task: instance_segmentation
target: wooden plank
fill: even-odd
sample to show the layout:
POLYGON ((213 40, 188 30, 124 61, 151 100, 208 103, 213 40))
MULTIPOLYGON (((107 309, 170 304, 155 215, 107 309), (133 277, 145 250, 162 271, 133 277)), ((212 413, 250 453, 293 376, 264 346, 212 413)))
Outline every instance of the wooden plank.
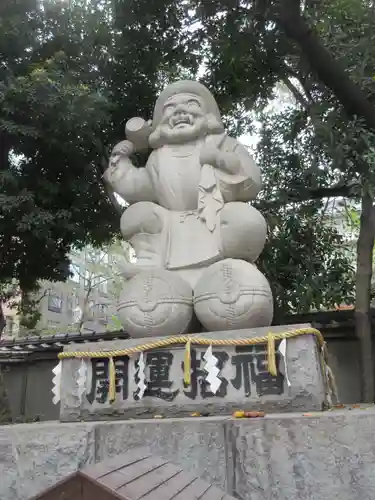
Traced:
POLYGON ((151 456, 150 452, 145 448, 137 448, 130 452, 113 457, 100 462, 96 464, 91 465, 81 471, 85 475, 95 479, 99 478, 113 471, 118 470, 134 463, 139 462, 151 456))
POLYGON ((81 479, 75 475, 66 479, 61 481, 53 486, 46 489, 41 493, 31 499, 33 500, 70 500, 74 497, 74 500, 81 500, 82 496, 81 495, 81 479))
POLYGON ((119 471, 115 471, 111 473, 101 477, 101 478, 94 480, 96 481, 98 485, 102 485, 105 486, 111 490, 115 491, 120 487, 126 483, 126 479, 123 474, 119 471))
POLYGON ((81 478, 75 477, 64 484, 60 485, 56 488, 49 494, 43 497, 43 500, 82 500, 82 489, 81 478))
MULTIPOLYGON (((123 500, 115 492, 109 491, 104 487, 100 486, 94 482, 87 481, 83 485, 83 493, 82 500, 123 500)), ((75 500, 74 497, 68 500, 75 500)))
POLYGON ((64 487, 75 479, 77 475, 77 472, 73 472, 68 475, 53 485, 48 487, 40 493, 29 499, 32 500, 39 500, 48 499, 52 498, 54 491, 64 487))
POLYGON ((204 493, 200 500, 224 500, 225 497, 225 500, 233 500, 233 498, 226 496, 225 492, 216 487, 211 485, 209 489, 204 493))
MULTIPOLYGON (((197 478, 193 475, 181 472, 172 478, 164 483, 154 490, 151 491, 146 495, 141 500, 173 500, 183 491, 197 481, 197 478)), ((206 485, 206 489, 210 486, 206 485)))
POLYGON ((194 482, 191 483, 185 488, 176 495, 173 500, 197 500, 201 498, 204 494, 210 487, 210 484, 200 479, 196 478, 194 482))
POLYGON ((130 482, 143 476, 155 469, 156 469, 167 463, 169 461, 156 457, 148 457, 141 461, 132 464, 123 468, 107 474, 97 479, 100 484, 104 484, 109 487, 115 490, 125 485, 130 482))
POLYGON ((84 469, 79 474, 98 487, 98 491, 106 492, 104 497, 97 496, 96 489, 90 486, 90 493, 83 500, 112 500, 116 499, 127 500, 235 500, 221 490, 190 474, 184 473, 181 468, 160 457, 153 457, 147 448, 138 448, 84 469))
POLYGON ((169 485, 169 480, 182 472, 183 470, 170 463, 167 463, 162 466, 151 471, 147 474, 121 487, 117 491, 118 493, 126 496, 132 500, 137 500, 144 496, 150 492, 157 496, 156 489, 168 481, 169 485))

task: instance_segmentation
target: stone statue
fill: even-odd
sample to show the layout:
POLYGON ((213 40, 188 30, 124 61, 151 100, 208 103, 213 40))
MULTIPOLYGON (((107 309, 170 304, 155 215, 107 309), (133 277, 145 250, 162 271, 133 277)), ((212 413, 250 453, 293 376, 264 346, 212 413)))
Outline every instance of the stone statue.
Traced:
POLYGON ((130 204, 121 217, 121 231, 124 238, 132 244, 138 261, 125 270, 127 281, 118 308, 125 327, 132 336, 145 336, 178 334, 193 328, 192 321, 196 315, 204 328, 217 330, 263 326, 269 325, 272 321, 273 307, 272 295, 267 280, 257 269, 253 263, 259 256, 265 244, 267 228, 264 218, 249 202, 255 199, 261 188, 260 170, 244 146, 225 133, 217 103, 206 87, 194 81, 179 81, 166 87, 157 100, 152 122, 147 122, 140 118, 134 118, 126 124, 127 140, 120 142, 112 151, 109 166, 104 175, 105 181, 130 204), (148 148, 153 149, 144 168, 137 168, 132 164, 131 154, 148 148))

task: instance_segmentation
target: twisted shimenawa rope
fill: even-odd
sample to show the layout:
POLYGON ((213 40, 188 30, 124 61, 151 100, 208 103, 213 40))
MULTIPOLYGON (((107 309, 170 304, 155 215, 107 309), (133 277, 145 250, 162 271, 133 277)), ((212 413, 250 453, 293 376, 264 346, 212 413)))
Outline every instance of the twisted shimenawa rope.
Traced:
POLYGON ((123 356, 129 356, 136 353, 147 351, 153 349, 179 344, 185 344, 184 381, 189 386, 191 382, 191 356, 190 358, 191 345, 232 346, 241 346, 263 344, 267 344, 267 350, 268 370, 271 375, 277 376, 275 341, 279 340, 288 339, 304 335, 314 335, 322 349, 323 357, 322 362, 326 364, 327 360, 324 338, 320 331, 314 328, 301 328, 290 331, 278 333, 274 333, 270 332, 264 336, 249 338, 225 339, 217 339, 201 338, 188 335, 184 335, 169 337, 150 342, 133 347, 108 351, 82 351, 62 352, 57 355, 59 359, 108 358, 109 360, 109 397, 110 401, 114 401, 115 397, 115 370, 113 358, 123 356))

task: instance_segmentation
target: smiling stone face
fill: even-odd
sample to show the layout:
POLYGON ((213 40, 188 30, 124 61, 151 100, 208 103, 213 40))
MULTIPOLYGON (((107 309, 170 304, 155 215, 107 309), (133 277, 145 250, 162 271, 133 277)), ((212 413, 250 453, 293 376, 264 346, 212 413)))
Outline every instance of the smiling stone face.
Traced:
POLYGON ((164 106, 163 120, 164 124, 168 124, 171 129, 188 129, 194 126, 198 119, 205 115, 204 109, 204 104, 199 97, 189 94, 177 94, 168 99, 164 106))
POLYGON ((161 137, 164 144, 176 144, 190 141, 204 136, 207 132, 207 114, 204 101, 198 96, 187 93, 181 93, 172 96, 165 101, 163 108, 163 112, 161 120, 156 132, 161 137))
POLYGON ((149 137, 149 146, 154 150, 166 145, 171 145, 188 144, 204 138, 210 134, 220 134, 224 132, 224 128, 216 101, 208 89, 201 84, 194 81, 187 80, 175 82, 167 86, 162 92, 157 100, 155 105, 152 123, 153 130, 149 137))

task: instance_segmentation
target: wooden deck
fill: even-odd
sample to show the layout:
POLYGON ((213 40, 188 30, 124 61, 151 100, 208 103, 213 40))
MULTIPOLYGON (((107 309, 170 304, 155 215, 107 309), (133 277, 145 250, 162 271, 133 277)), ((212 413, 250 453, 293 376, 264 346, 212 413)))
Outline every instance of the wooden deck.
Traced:
POLYGON ((88 467, 69 476, 61 481, 56 485, 36 496, 32 500, 180 500, 235 500, 230 495, 191 474, 186 473, 179 467, 162 458, 151 455, 149 451, 144 448, 139 448, 88 467))

